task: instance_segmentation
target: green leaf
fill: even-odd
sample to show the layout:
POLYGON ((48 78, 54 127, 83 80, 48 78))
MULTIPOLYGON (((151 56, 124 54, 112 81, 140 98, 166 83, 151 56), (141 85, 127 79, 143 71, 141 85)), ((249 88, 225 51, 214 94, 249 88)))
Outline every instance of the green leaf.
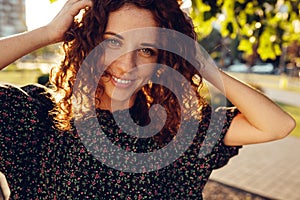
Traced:
POLYGON ((252 43, 247 39, 242 39, 239 44, 238 46, 238 50, 243 51, 248 55, 251 55, 253 52, 252 43))
POLYGON ((219 30, 223 38, 229 37, 233 39, 238 38, 242 38, 239 44, 238 49, 249 55, 256 51, 263 60, 270 59, 274 59, 281 54, 281 48, 298 41, 300 42, 300 5, 297 0, 255 0, 251 1, 247 0, 211 0, 192 0, 192 11, 191 15, 196 27, 196 31, 200 39, 211 33, 213 24, 215 23, 219 25, 219 30), (253 47, 257 45, 257 49, 253 47))

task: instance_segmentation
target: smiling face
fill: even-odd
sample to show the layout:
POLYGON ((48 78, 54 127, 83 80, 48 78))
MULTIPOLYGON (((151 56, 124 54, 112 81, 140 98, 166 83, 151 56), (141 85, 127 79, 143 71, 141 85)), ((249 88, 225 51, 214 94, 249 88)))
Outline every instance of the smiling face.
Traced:
POLYGON ((147 30, 147 27, 157 27, 157 23, 154 19, 153 14, 148 10, 139 8, 130 4, 126 4, 118 10, 110 13, 109 16, 107 26, 104 35, 105 52, 104 65, 107 67, 106 72, 109 76, 103 76, 100 80, 101 85, 105 88, 101 99, 100 108, 107 109, 112 111, 127 108, 133 105, 137 91, 141 89, 148 82, 151 77, 158 58, 158 50, 155 46, 157 39, 157 35, 153 32, 147 30))

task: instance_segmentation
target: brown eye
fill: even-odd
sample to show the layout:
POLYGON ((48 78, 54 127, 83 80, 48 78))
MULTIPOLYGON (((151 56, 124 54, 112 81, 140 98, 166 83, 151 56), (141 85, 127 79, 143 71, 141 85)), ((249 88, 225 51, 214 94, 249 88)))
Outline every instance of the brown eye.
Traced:
POLYGON ((146 57, 150 57, 154 55, 155 55, 155 54, 154 50, 153 50, 149 48, 142 48, 138 50, 138 52, 141 56, 146 57))

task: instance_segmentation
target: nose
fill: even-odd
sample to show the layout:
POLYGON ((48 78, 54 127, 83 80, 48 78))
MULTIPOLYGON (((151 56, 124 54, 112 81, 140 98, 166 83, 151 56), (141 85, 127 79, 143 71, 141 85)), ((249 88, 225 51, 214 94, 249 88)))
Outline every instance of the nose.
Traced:
POLYGON ((136 55, 135 51, 131 51, 133 52, 129 52, 125 53, 116 59, 113 63, 113 68, 119 72, 117 73, 127 73, 133 70, 136 66, 136 55))

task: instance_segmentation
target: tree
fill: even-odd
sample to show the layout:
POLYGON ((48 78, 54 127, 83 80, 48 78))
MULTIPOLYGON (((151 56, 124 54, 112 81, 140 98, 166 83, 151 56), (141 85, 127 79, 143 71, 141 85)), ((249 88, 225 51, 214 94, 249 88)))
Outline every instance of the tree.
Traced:
POLYGON ((218 25, 222 37, 228 37, 239 40, 238 49, 249 56, 257 53, 263 61, 269 59, 274 60, 283 53, 289 44, 296 43, 300 44, 300 7, 299 0, 216 0, 192 0, 191 16, 196 26, 196 31, 201 39, 211 33, 214 25, 218 25))

